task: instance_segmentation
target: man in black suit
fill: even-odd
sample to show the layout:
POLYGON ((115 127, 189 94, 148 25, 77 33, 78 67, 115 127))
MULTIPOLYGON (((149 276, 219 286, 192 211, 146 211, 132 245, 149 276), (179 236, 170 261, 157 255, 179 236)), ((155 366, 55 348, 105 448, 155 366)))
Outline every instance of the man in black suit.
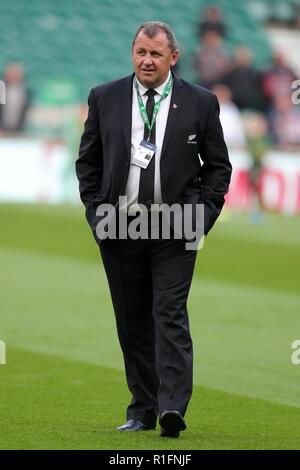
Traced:
POLYGON ((142 207, 147 209, 146 217, 151 225, 150 216, 164 204, 170 206, 174 204, 204 204, 204 234, 208 233, 221 211, 229 184, 231 169, 219 119, 219 108, 217 98, 207 90, 177 78, 170 70, 177 62, 179 54, 175 36, 167 24, 149 21, 140 26, 133 40, 132 55, 134 75, 93 88, 89 96, 89 112, 81 142, 76 168, 79 181, 81 198, 86 208, 86 216, 100 249, 110 288, 116 319, 118 335, 124 358, 127 382, 133 398, 127 409, 127 422, 117 429, 121 431, 141 431, 155 428, 158 416, 161 429, 161 436, 176 437, 186 428, 184 417, 192 391, 192 347, 186 303, 193 273, 197 250, 186 250, 185 238, 177 239, 174 229, 166 240, 160 232, 158 238, 111 238, 99 239, 97 208, 107 202, 125 214, 132 223, 142 207), (119 196, 127 196, 126 204, 119 206, 119 196))

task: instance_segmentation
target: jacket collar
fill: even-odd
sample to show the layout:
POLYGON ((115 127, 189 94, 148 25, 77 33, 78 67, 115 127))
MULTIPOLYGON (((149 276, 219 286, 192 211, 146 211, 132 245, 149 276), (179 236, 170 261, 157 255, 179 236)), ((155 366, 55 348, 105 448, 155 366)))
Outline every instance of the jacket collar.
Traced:
MULTIPOLYGON (((125 140, 128 159, 130 160, 131 154, 131 139, 132 117, 132 103, 133 83, 134 73, 132 75, 125 77, 122 82, 122 87, 120 87, 120 106, 125 140)), ((169 142, 176 121, 181 109, 183 94, 183 84, 180 78, 178 78, 172 71, 173 78, 174 80, 170 105, 166 127, 161 154, 161 160, 169 142)))

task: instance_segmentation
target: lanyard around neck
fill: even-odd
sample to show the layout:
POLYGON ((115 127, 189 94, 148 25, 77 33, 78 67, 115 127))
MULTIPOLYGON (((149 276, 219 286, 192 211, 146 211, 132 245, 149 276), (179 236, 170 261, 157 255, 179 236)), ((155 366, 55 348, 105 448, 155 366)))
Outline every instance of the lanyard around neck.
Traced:
POLYGON ((136 77, 134 79, 134 84, 136 89, 139 108, 143 121, 147 128, 149 133, 148 138, 149 141, 150 139, 151 132, 155 122, 161 103, 169 94, 172 88, 173 83, 173 79, 172 75, 171 75, 164 89, 160 99, 155 103, 153 111, 152 119, 151 124, 148 117, 147 111, 140 94, 136 77))

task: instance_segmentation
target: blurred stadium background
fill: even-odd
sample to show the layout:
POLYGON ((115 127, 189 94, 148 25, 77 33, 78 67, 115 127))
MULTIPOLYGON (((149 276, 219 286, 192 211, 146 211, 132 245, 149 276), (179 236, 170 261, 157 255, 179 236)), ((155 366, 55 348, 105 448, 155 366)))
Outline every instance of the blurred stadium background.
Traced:
POLYGON ((0 448, 197 449, 300 448, 300 365, 292 365, 292 342, 300 337, 300 103, 300 53, 300 0, 256 0, 186 0, 150 0, 142 4, 137 0, 59 0, 2 0, 0 4, 0 76, 6 85, 6 104, 0 104, 0 337, 7 345, 7 365, 0 365, 0 448), (91 86, 132 73, 130 54, 132 37, 139 24, 146 20, 163 20, 173 27, 180 43, 181 57, 176 72, 181 77, 211 88, 219 98, 224 131, 234 169, 231 186, 223 214, 199 255, 190 298, 190 313, 195 353, 195 392, 188 415, 189 429, 177 443, 161 442, 155 432, 130 437, 116 435, 114 427, 122 422, 128 397, 107 285, 97 249, 87 226, 79 199, 74 167, 80 137, 87 110, 86 99, 91 86))

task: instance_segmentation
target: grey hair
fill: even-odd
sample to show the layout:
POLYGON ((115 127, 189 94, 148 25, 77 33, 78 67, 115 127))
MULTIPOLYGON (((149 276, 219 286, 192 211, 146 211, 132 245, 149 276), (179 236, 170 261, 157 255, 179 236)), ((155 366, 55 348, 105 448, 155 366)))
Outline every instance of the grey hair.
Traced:
POLYGON ((146 36, 150 38, 154 38, 159 32, 164 32, 167 37, 171 51, 173 52, 178 49, 178 45, 177 40, 175 34, 169 25, 165 23, 157 21, 153 21, 149 22, 145 22, 141 24, 137 31, 135 35, 132 43, 132 47, 134 47, 135 41, 140 32, 143 32, 146 36))

